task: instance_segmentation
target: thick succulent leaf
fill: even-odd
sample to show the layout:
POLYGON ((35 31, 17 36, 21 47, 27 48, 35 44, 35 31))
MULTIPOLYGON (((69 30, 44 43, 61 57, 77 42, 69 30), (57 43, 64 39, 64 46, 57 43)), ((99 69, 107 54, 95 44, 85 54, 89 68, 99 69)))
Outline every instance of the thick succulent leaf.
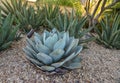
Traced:
POLYGON ((34 37, 35 42, 37 43, 41 42, 42 44, 42 36, 35 32, 34 33, 35 36, 34 37))
POLYGON ((77 55, 79 56, 76 56, 73 60, 72 58, 71 63, 74 62, 81 62, 82 61, 81 56, 77 55))
POLYGON ((77 46, 75 49, 75 54, 77 55, 82 51, 83 47, 84 46, 77 46))
POLYGON ((51 56, 54 62, 55 62, 59 61, 62 57, 64 53, 64 50, 61 49, 57 49, 55 50, 51 53, 50 54, 49 56, 51 56))
POLYGON ((81 64, 76 62, 75 63, 65 64, 62 66, 68 69, 76 69, 81 67, 81 64))
POLYGON ((75 48, 78 44, 79 40, 77 39, 73 39, 70 43, 70 44, 67 49, 65 54, 65 58, 70 52, 70 51, 75 49, 75 48))
POLYGON ((50 36, 50 32, 49 32, 45 30, 44 33, 46 33, 46 37, 49 37, 50 36))
POLYGON ((26 50, 31 53, 34 58, 36 59, 37 52, 36 52, 31 48, 28 46, 26 46, 26 50))
POLYGON ((43 44, 45 44, 46 37, 46 33, 44 33, 42 34, 43 38, 43 44))
POLYGON ((56 42, 53 48, 53 50, 58 49, 63 49, 64 51, 65 45, 65 40, 64 39, 60 39, 60 40, 56 42))
POLYGON ((80 68, 81 67, 81 63, 80 65, 81 60, 82 60, 80 56, 75 57, 73 60, 71 60, 69 61, 62 66, 69 69, 73 69, 80 68))
POLYGON ((49 66, 43 66, 39 67, 39 68, 44 71, 50 71, 48 72, 55 70, 55 67, 49 66))
POLYGON ((63 38, 64 35, 62 35, 66 32, 63 31, 58 34, 59 38, 59 39, 63 38))
POLYGON ((76 57, 75 53, 73 53, 64 60, 63 61, 51 64, 53 66, 56 68, 60 67, 68 61, 74 58, 75 57, 76 57))
POLYGON ((82 46, 78 46, 73 54, 72 52, 71 55, 70 55, 64 60, 60 62, 54 63, 51 65, 57 68, 61 66, 67 62, 75 58, 82 49, 82 46))
POLYGON ((71 43, 75 38, 72 36, 73 37, 69 37, 68 45, 66 46, 66 50, 68 48, 71 43))
POLYGON ((58 40, 58 38, 57 34, 54 34, 54 35, 47 38, 44 44, 45 45, 52 50, 54 45, 58 40))
POLYGON ((35 46, 38 51, 43 53, 48 54, 51 52, 49 48, 41 43, 37 44, 35 45, 37 46, 35 46))
POLYGON ((34 36, 35 45, 36 44, 42 43, 40 39, 36 36, 34 36))
POLYGON ((36 56, 38 60, 47 65, 51 64, 53 61, 53 59, 49 56, 43 53, 38 53, 36 56))
POLYGON ((66 47, 69 43, 69 32, 66 32, 64 35, 63 39, 66 41, 66 47))
POLYGON ((71 44, 74 44, 72 48, 72 50, 76 48, 75 47, 79 46, 78 45, 79 39, 75 39, 75 44, 74 42, 71 44))
POLYGON ((28 48, 23 48, 24 53, 25 51, 26 56, 31 57, 29 58, 33 58, 35 57, 31 54, 33 53, 31 53, 26 49, 28 48))
POLYGON ((28 56, 25 57, 32 62, 34 64, 38 66, 43 66, 44 64, 35 59, 32 58, 28 56))
POLYGON ((34 50, 34 51, 38 53, 39 52, 35 46, 35 43, 31 40, 28 38, 26 40, 27 42, 27 46, 34 50))

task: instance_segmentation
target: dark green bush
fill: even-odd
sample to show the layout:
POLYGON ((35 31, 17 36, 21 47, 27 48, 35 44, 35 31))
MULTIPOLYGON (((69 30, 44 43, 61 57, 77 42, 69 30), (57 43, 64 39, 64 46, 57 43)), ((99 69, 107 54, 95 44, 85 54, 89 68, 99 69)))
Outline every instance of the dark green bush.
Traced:
POLYGON ((9 47, 12 42, 16 37, 17 32, 19 25, 13 25, 15 26, 12 25, 15 17, 10 14, 8 14, 8 15, 4 20, 4 22, 1 18, 1 14, 0 17, 0 51, 5 49, 9 47))
POLYGON ((112 23, 109 17, 108 19, 107 15, 106 18, 105 18, 102 20, 100 22, 101 27, 100 28, 96 27, 98 28, 95 28, 95 30, 97 34, 96 39, 97 37, 97 42, 104 45, 109 48, 113 48, 120 49, 120 15, 117 14, 113 19, 112 23))
POLYGON ((29 6, 27 9, 25 8, 20 11, 17 11, 17 16, 18 20, 17 18, 18 22, 19 24, 20 22, 20 28, 26 32, 30 31, 31 28, 32 30, 32 28, 36 30, 36 29, 40 29, 38 28, 43 25, 44 19, 43 13, 40 11, 43 11, 39 8, 41 7, 37 7, 36 11, 34 8, 35 7, 29 6), (21 13, 22 12, 24 13, 21 13))
MULTIPOLYGON (((92 28, 86 29, 83 28, 87 20, 87 18, 86 17, 82 17, 80 20, 75 14, 73 10, 71 13, 68 13, 67 11, 63 14, 59 12, 59 13, 58 17, 53 21, 55 22, 52 22, 47 19, 46 19, 49 24, 49 27, 54 28, 55 28, 60 31, 68 31, 70 35, 70 36, 74 36, 76 38, 80 38, 81 40, 83 36, 84 37, 92 28)), ((87 41, 94 39, 92 38, 88 38, 83 40, 82 40, 78 43, 89 42, 87 41)))
POLYGON ((50 4, 48 5, 43 5, 41 8, 42 14, 44 15, 43 18, 44 16, 44 21, 43 25, 44 27, 48 27, 48 23, 45 19, 47 18, 49 21, 53 22, 56 18, 58 15, 60 11, 60 10, 59 6, 54 6, 50 4))

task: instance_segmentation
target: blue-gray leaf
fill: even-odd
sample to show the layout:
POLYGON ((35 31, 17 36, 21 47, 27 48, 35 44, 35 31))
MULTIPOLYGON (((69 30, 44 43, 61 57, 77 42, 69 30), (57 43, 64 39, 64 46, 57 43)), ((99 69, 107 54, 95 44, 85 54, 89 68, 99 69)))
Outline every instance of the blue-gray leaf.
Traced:
POLYGON ((51 64, 53 66, 57 68, 60 67, 67 62, 75 57, 76 57, 75 53, 73 53, 64 60, 63 61, 51 64))
POLYGON ((54 50, 52 53, 51 52, 49 56, 51 56, 52 57, 54 62, 59 61, 62 57, 64 53, 64 50, 60 49, 58 49, 54 50))
POLYGON ((65 64, 62 66, 68 69, 76 69, 81 67, 80 61, 79 63, 75 62, 76 63, 71 63, 65 64))
POLYGON ((41 39, 36 36, 34 36, 35 45, 36 44, 42 43, 42 41, 40 40, 41 39))
POLYGON ((51 64, 53 61, 51 57, 43 53, 38 53, 36 57, 38 58, 38 60, 47 65, 51 64))
POLYGON ((37 53, 38 51, 35 47, 35 43, 31 40, 27 38, 26 41, 27 39, 27 46, 36 51, 37 53))
POLYGON ((58 41, 58 37, 57 34, 54 34, 54 35, 47 38, 44 44, 49 48, 52 50, 53 50, 53 48, 54 44, 58 41))
POLYGON ((26 58, 36 65, 39 66, 43 66, 44 64, 35 59, 34 59, 30 57, 26 56, 26 58))
POLYGON ((47 54, 49 54, 51 52, 49 48, 44 45, 43 46, 40 42, 40 44, 36 44, 36 49, 40 52, 47 54))
POLYGON ((48 72, 55 70, 55 67, 49 66, 41 66, 40 69, 44 71, 50 71, 48 72))
POLYGON ((46 38, 50 36, 50 32, 49 32, 45 30, 44 33, 46 34, 46 38))
POLYGON ((75 49, 75 48, 78 44, 79 40, 77 39, 73 39, 75 40, 72 40, 69 46, 66 51, 65 56, 65 57, 69 55, 70 51, 75 49))
POLYGON ((64 51, 65 45, 65 40, 64 39, 60 39, 60 40, 56 42, 53 49, 55 50, 56 49, 63 49, 64 51))
POLYGON ((42 43, 43 39, 42 41, 42 36, 35 32, 34 31, 34 35, 38 38, 39 38, 39 39, 42 43))
POLYGON ((36 58, 37 52, 30 48, 31 47, 26 46, 26 50, 31 53, 34 58, 36 58))
POLYGON ((28 48, 23 48, 24 53, 25 51, 26 56, 33 58, 35 57, 31 54, 33 53, 31 53, 26 49, 28 48))

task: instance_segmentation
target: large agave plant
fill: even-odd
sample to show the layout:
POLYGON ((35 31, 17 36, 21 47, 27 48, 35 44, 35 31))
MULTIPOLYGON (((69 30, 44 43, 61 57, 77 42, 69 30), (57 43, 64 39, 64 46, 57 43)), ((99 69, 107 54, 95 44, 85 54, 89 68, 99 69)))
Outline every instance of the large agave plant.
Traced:
POLYGON ((68 32, 59 32, 55 29, 54 28, 51 32, 45 31, 44 32, 42 35, 37 34, 39 33, 34 33, 34 35, 33 39, 28 39, 27 37, 27 46, 24 48, 23 49, 26 54, 27 59, 31 61, 34 64, 38 66, 39 66, 40 69, 44 71, 53 71, 57 69, 57 68, 61 68, 61 67, 69 69, 73 69, 81 67, 80 66, 80 57, 78 55, 81 51, 82 50, 82 46, 78 46, 78 44, 79 40, 74 38, 75 37, 70 37, 68 32))

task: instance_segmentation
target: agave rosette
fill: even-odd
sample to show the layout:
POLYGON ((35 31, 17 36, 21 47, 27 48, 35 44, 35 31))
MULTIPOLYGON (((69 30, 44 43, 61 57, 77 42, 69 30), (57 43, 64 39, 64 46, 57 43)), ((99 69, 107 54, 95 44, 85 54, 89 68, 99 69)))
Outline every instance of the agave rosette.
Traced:
POLYGON ((41 35, 35 32, 34 35, 34 37, 30 39, 28 37, 27 40, 27 46, 24 48, 23 49, 26 54, 26 58, 32 62, 34 64, 38 66, 39 66, 40 69, 46 71, 54 71, 55 69, 63 67, 63 68, 72 69, 79 68, 80 66, 80 62, 81 60, 79 56, 78 55, 81 51, 83 47, 79 45, 78 47, 78 45, 79 39, 75 39, 74 37, 70 37, 68 32, 60 32, 55 29, 54 29, 50 32, 49 32, 45 30, 43 34, 41 35))

